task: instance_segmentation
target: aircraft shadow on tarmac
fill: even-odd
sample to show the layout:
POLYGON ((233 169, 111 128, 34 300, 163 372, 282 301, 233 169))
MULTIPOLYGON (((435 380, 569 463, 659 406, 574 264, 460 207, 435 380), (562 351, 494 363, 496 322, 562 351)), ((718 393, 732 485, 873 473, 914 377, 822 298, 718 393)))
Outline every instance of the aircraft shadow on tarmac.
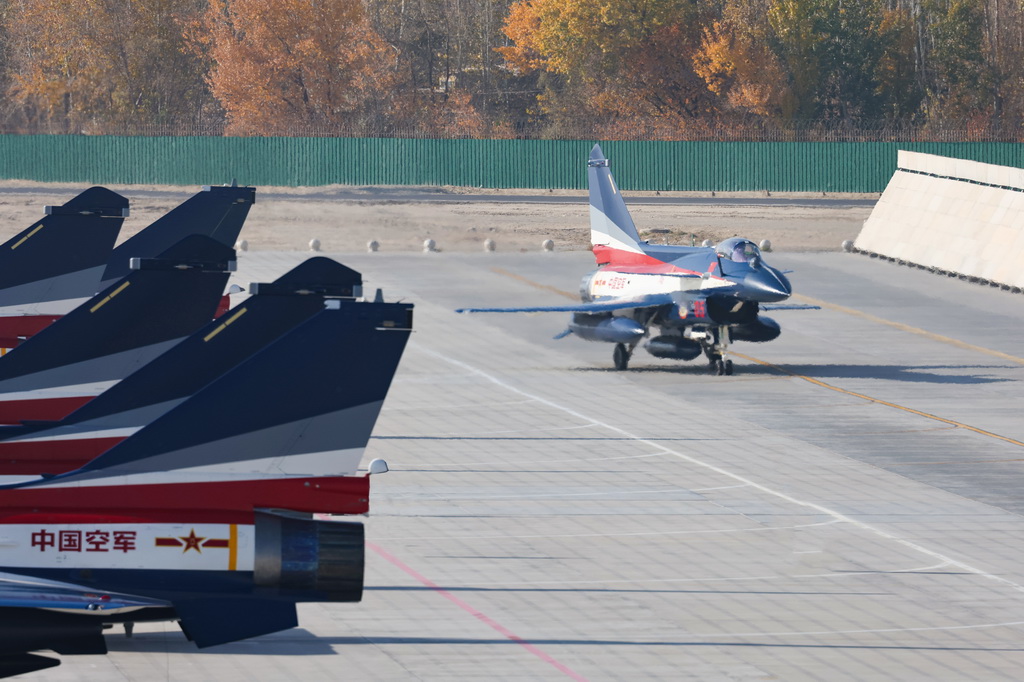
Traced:
POLYGON ((193 655, 331 655, 335 653, 331 645, 345 639, 345 643, 362 642, 359 638, 318 637, 303 628, 296 628, 283 632, 208 648, 200 649, 186 639, 181 631, 170 628, 163 632, 137 632, 129 639, 116 626, 105 638, 109 652, 158 653, 177 653, 193 655))
MULTIPOLYGON (((890 365, 816 364, 766 366, 751 364, 737 364, 734 378, 751 377, 779 377, 784 378, 795 375, 816 379, 856 378, 861 379, 881 379, 914 383, 959 384, 965 385, 1009 382, 1013 379, 972 372, 967 370, 1001 371, 1019 369, 1016 365, 928 365, 912 366, 890 365), (938 373, 930 370, 945 370, 951 373, 938 373)), ((694 364, 686 365, 662 365, 632 366, 622 374, 637 373, 697 375, 711 376, 705 364, 694 364)), ((621 373, 612 367, 568 367, 571 371, 621 373)), ((713 377, 720 381, 724 377, 713 377)))
POLYGON ((672 647, 685 646, 741 647, 769 648, 928 651, 1024 652, 1024 648, 1016 647, 954 646, 921 646, 853 644, 785 643, 743 641, 740 637, 730 642, 727 632, 716 637, 695 635, 691 639, 659 640, 635 640, 524 638, 513 639, 503 637, 475 638, 386 636, 339 636, 317 637, 299 628, 300 637, 293 630, 287 638, 273 635, 198 651, 178 633, 142 633, 131 639, 121 638, 122 645, 115 644, 117 638, 106 638, 111 652, 179 653, 225 655, 267 655, 284 656, 337 655, 341 653, 336 647, 359 645, 479 645, 492 646, 496 645, 573 646, 672 647))

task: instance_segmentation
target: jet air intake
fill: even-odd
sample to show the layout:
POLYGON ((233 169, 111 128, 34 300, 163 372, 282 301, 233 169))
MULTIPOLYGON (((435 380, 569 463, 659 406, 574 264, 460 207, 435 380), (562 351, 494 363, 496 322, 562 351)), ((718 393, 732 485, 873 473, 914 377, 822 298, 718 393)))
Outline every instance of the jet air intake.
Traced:
POLYGON ((353 522, 315 520, 300 514, 276 511, 257 511, 255 518, 255 553, 254 582, 258 588, 266 588, 299 601, 320 601, 357 602, 361 600, 364 571, 364 528, 361 523, 353 522))

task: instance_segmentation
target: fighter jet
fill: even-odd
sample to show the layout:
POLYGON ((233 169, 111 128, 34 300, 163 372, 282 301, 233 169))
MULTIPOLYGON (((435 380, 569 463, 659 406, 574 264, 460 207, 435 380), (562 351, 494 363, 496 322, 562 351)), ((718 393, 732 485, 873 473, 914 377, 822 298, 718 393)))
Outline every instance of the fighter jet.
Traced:
POLYGON ((768 342, 780 336, 780 325, 760 312, 767 310, 814 308, 801 305, 774 305, 789 298, 792 288, 784 273, 767 264, 758 246, 749 239, 730 238, 713 247, 654 245, 641 240, 599 145, 594 145, 588 163, 590 199, 591 241, 598 268, 584 277, 581 286, 582 304, 560 306, 505 308, 461 308, 455 312, 573 312, 568 328, 556 338, 573 334, 585 340, 615 343, 613 358, 615 369, 626 370, 634 349, 646 338, 645 349, 655 357, 690 361, 704 353, 713 374, 732 375, 734 362, 727 356, 732 341, 768 342))
MULTIPOLYGON (((177 619, 187 638, 202 648, 297 626, 296 603, 314 601, 355 602, 361 599, 364 569, 363 524, 312 516, 358 514, 368 511, 369 478, 356 472, 411 330, 412 305, 328 297, 319 312, 130 437, 75 471, 0 487, 0 677, 56 666, 60 660, 32 653, 48 649, 64 655, 106 653, 103 625, 177 619)), ((370 465, 370 474, 386 470, 379 461, 370 465)))
MULTIPOLYGON (((14 348, 95 294, 128 275, 132 258, 154 258, 187 236, 194 234, 205 235, 229 247, 233 246, 255 199, 255 187, 207 186, 118 246, 113 246, 128 210, 128 201, 123 196, 101 187, 90 188, 60 207, 46 207, 46 216, 0 247, 0 348, 14 348)), ((230 305, 225 297, 222 312, 230 305)))

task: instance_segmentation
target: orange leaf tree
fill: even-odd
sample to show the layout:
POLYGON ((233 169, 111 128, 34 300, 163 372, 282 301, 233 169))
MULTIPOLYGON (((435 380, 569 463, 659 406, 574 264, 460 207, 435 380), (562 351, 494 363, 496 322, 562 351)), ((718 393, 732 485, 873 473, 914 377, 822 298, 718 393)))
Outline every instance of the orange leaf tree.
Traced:
POLYGON ((203 64, 186 47, 180 24, 198 11, 200 0, 79 0, 70 3, 63 0, 13 0, 7 4, 4 27, 7 34, 11 98, 31 113, 27 117, 56 123, 68 129, 105 132, 128 123, 143 124, 194 120, 212 104, 203 82, 203 64))
POLYGON ((712 110, 714 99, 692 67, 692 55, 700 44, 701 30, 711 12, 710 3, 688 0, 521 0, 512 6, 504 29, 514 45, 498 49, 510 67, 524 73, 541 70, 553 76, 539 102, 544 113, 577 120, 582 112, 638 120, 672 120, 676 126, 712 110))
POLYGON ((193 37, 214 63, 209 78, 210 88, 228 114, 229 132, 237 134, 286 134, 312 127, 334 128, 340 126, 354 128, 379 126, 394 108, 396 52, 371 28, 360 0, 213 0, 193 37))

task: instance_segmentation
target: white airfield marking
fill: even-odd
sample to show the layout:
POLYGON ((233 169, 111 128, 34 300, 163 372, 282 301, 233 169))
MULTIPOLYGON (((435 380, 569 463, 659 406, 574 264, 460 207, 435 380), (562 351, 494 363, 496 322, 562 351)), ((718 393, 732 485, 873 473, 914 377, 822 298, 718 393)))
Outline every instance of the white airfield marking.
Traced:
POLYGON ((573 416, 583 421, 598 425, 636 441, 664 451, 692 464, 720 474, 768 494, 798 506, 814 510, 907 548, 945 562, 949 565, 1008 587, 1017 592, 1024 593, 1024 585, 986 571, 963 561, 958 560, 858 520, 817 503, 802 500, 713 464, 708 463, 634 434, 622 428, 589 417, 577 411, 515 387, 471 365, 426 348, 420 348, 421 351, 489 381, 494 384, 519 395, 532 398, 539 403, 573 416))

